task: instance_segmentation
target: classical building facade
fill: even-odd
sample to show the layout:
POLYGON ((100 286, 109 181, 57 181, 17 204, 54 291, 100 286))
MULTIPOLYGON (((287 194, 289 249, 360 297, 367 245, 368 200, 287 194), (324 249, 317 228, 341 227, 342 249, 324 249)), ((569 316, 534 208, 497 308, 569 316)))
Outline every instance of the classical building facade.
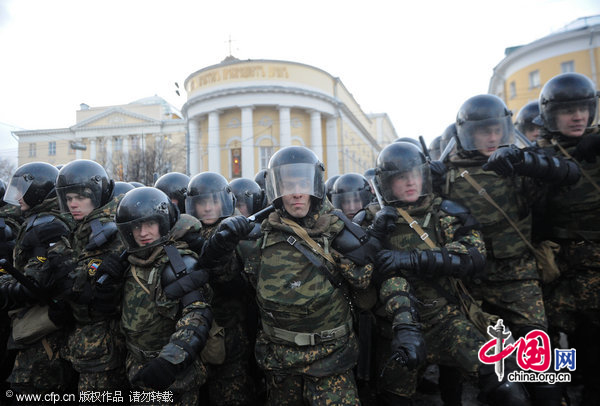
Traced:
POLYGON ((76 114, 76 124, 67 128, 13 132, 19 139, 19 165, 33 161, 44 161, 56 165, 80 158, 92 159, 104 165, 116 180, 138 180, 150 185, 152 178, 170 171, 177 171, 193 175, 203 171, 219 172, 229 179, 240 177, 254 178, 256 173, 266 167, 272 154, 280 148, 290 145, 301 145, 311 148, 325 163, 327 177, 348 172, 361 172, 372 167, 381 148, 398 137, 387 114, 365 114, 340 79, 318 68, 295 62, 271 60, 239 60, 230 56, 221 63, 195 71, 185 81, 187 100, 180 111, 158 96, 142 99, 125 105, 94 107, 83 104, 76 114))
POLYGON ((527 103, 538 99, 539 93, 544 84, 553 77, 561 73, 570 72, 576 72, 586 75, 595 82, 597 88, 599 83, 600 55, 600 15, 576 19, 558 32, 532 42, 526 45, 507 48, 505 52, 505 58, 494 68, 494 72, 490 82, 488 92, 501 97, 515 114, 527 103))

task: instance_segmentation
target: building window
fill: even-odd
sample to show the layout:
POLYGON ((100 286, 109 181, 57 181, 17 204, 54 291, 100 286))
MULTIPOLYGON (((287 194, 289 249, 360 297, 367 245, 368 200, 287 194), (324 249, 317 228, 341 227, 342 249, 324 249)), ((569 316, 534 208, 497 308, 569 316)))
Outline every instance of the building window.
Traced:
POLYGON ((509 95, 510 99, 514 99, 516 96, 516 85, 515 81, 512 81, 509 86, 509 95))
POLYGON ((123 138, 119 137, 114 139, 114 151, 122 151, 123 147, 123 138))
POLYGON ((29 157, 36 157, 36 144, 34 143, 30 143, 29 146, 29 157))
POLYGON ((56 142, 54 141, 50 141, 48 145, 48 154, 49 156, 53 156, 56 155, 56 142))
POLYGON ((574 61, 572 60, 570 61, 562 62, 561 65, 561 73, 566 73, 575 72, 574 65, 574 61))
POLYGON ((273 147, 271 146, 261 146, 259 150, 259 154, 260 164, 259 170, 266 169, 268 165, 268 163, 273 153, 273 147))
POLYGON ((529 73, 529 88, 531 89, 540 87, 540 77, 539 70, 536 70, 529 73))

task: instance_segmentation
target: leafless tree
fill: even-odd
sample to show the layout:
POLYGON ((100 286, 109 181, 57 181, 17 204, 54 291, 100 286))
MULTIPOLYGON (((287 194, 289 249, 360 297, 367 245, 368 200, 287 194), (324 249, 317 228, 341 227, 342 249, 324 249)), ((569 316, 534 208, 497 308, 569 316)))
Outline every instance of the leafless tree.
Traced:
POLYGON ((15 171, 16 169, 16 165, 13 160, 10 159, 5 157, 0 157, 0 179, 1 179, 8 183, 12 175, 15 171))

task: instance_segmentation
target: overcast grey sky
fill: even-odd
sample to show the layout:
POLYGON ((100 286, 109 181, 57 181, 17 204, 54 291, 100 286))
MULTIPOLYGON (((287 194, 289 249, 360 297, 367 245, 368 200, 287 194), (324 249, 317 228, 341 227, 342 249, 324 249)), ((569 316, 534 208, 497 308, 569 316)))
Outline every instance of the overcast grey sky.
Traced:
MULTIPOLYGON (((600 13, 600 0, 469 0, 406 2, 401 1, 307 0, 300 1, 270 0, 239 1, 129 0, 0 0, 0 48, 3 56, 0 65, 0 122, 28 129, 64 128, 75 124, 75 112, 81 103, 96 106, 124 104, 156 93, 179 108, 185 103, 185 91, 181 97, 175 95, 174 81, 181 85, 188 75, 201 68, 218 63, 229 53, 227 39, 232 36, 232 54, 241 59, 276 59, 294 61, 316 66, 341 79, 366 113, 388 113, 400 137, 424 135, 428 143, 453 121, 462 102, 475 94, 486 93, 493 68, 504 57, 504 48, 528 43, 553 32, 577 18, 600 13)), ((15 148, 5 133, 0 141, 0 148, 15 148)))

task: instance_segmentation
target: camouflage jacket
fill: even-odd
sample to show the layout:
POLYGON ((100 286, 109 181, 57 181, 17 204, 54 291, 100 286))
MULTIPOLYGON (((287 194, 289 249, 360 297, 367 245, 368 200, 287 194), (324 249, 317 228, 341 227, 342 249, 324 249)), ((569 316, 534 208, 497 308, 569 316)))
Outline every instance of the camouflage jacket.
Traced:
POLYGON ((198 257, 180 238, 189 232, 199 232, 201 225, 199 221, 191 216, 183 214, 170 231, 167 241, 154 248, 148 256, 139 256, 134 253, 129 254, 128 260, 131 265, 125 276, 121 322, 121 328, 125 335, 128 351, 140 362, 145 362, 159 355, 175 365, 183 362, 187 354, 184 349, 173 343, 178 341, 189 342, 193 335, 193 330, 184 326, 196 327, 207 323, 197 310, 209 308, 210 287, 203 288, 206 301, 196 301, 183 308, 179 299, 173 300, 167 298, 161 283, 162 272, 169 260, 163 246, 170 244, 174 245, 182 256, 198 257))
MULTIPOLYGON (((305 248, 310 249, 294 232, 292 228, 282 222, 281 217, 285 213, 277 209, 261 225, 263 235, 254 244, 254 252, 250 252, 245 263, 245 272, 256 276, 256 296, 264 329, 257 342, 256 356, 260 366, 268 370, 283 370, 315 376, 321 376, 348 370, 357 362, 357 345, 356 338, 352 331, 342 337, 308 346, 300 346, 265 331, 266 327, 281 329, 291 333, 317 333, 346 325, 352 321, 352 311, 346 289, 333 286, 326 274, 287 241, 293 235, 305 248)), ((312 239, 333 256, 335 266, 319 257, 330 273, 345 281, 349 286, 359 289, 367 289, 373 269, 371 265, 360 267, 349 261, 331 248, 332 241, 344 226, 344 222, 331 213, 334 207, 325 199, 318 212, 311 211, 302 221, 301 225, 312 239)))
MULTIPOLYGON (((445 247, 450 253, 467 254, 470 247, 474 247, 485 255, 485 246, 480 231, 475 228, 465 228, 462 221, 457 217, 448 214, 441 210, 440 206, 443 200, 438 197, 435 198, 427 198, 418 206, 409 206, 404 208, 407 212, 422 228, 436 245, 445 247)), ((425 322, 436 317, 442 307, 455 300, 455 292, 449 278, 443 275, 432 279, 425 279, 407 270, 401 274, 407 280, 419 302, 417 308, 420 319, 425 322)), ((429 247, 401 216, 398 216, 395 229, 390 235, 386 248, 396 250, 429 250, 429 247)), ((367 208, 372 214, 377 211, 378 205, 371 204, 367 208)))
MULTIPOLYGON (((0 241, 0 259, 5 259, 12 264, 14 247, 18 233, 24 220, 19 206, 8 204, 6 204, 0 208, 0 236, 2 237, 0 241), (10 232, 4 228, 10 227, 10 232)), ((1 269, 0 272, 4 272, 1 269)))
MULTIPOLYGON (((547 237, 560 241, 589 241, 600 242, 600 193, 589 179, 582 175, 575 185, 561 187, 553 185, 549 186, 546 202, 545 222, 549 225, 547 237)), ((581 169, 585 171, 596 185, 600 186, 600 158, 594 164, 586 161, 577 162, 581 169)), ((555 139, 571 156, 575 150, 579 139, 569 139, 565 137, 559 137, 555 139)), ((558 147, 544 139, 538 142, 546 154, 553 156, 564 156, 558 147)))
MULTIPOLYGON (((124 245, 118 235, 114 221, 117 204, 117 199, 113 199, 105 205, 94 210, 81 221, 77 223, 71 234, 60 241, 50 248, 49 253, 55 253, 63 256, 72 264, 73 268, 68 277, 74 280, 72 293, 77 294, 84 292, 93 292, 93 287, 97 280, 96 271, 103 261, 103 257, 109 254, 121 254, 124 250, 124 245), (106 240, 99 237, 99 241, 95 240, 94 230, 104 231, 100 233, 106 240)), ((80 303, 80 301, 69 301, 76 322, 80 324, 89 324, 107 318, 107 315, 100 315, 93 310, 88 303, 80 303)), ((114 288, 121 291, 122 283, 114 288)))

